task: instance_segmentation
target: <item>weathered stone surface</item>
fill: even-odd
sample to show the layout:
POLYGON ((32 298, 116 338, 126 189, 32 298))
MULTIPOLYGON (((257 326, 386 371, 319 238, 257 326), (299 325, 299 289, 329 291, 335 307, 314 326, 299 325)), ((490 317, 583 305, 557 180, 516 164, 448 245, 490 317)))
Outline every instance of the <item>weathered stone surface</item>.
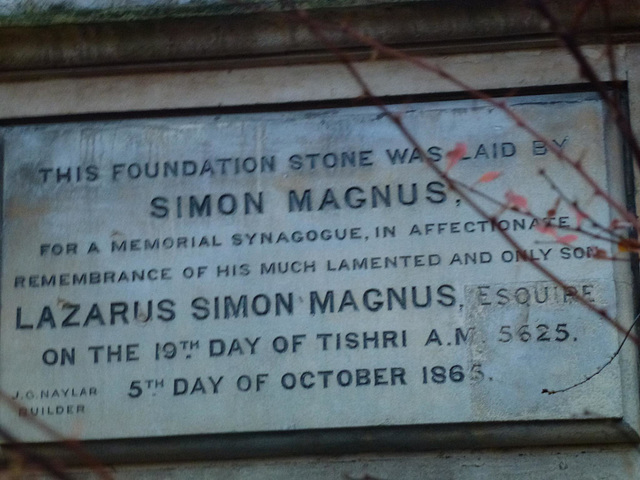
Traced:
POLYGON ((526 449, 506 451, 463 451, 451 450, 445 453, 437 452, 419 455, 383 455, 338 458, 314 457, 276 461, 220 462, 216 464, 149 468, 119 468, 114 472, 118 479, 137 479, 144 480, 154 478, 197 480, 219 476, 233 480, 287 479, 292 477, 303 477, 312 480, 331 480, 339 478, 379 480, 397 478, 451 478, 465 480, 489 479, 510 480, 515 477, 527 480, 578 480, 589 478, 612 480, 626 480, 640 476, 640 467, 636 450, 628 445, 602 448, 584 447, 575 448, 526 449))
MULTIPOLYGON (((206 68, 212 65, 220 69, 304 62, 335 61, 334 54, 306 22, 291 12, 286 2, 170 2, 122 2, 106 1, 90 3, 9 2, 0 13, 0 72, 41 75, 43 70, 58 73, 61 68, 88 68, 94 71, 117 68, 145 72, 149 69, 184 68, 185 62, 194 63, 190 68, 206 68)), ((371 57, 371 46, 337 26, 346 24, 355 32, 364 33, 382 43, 396 48, 440 54, 558 46, 557 40, 544 19, 521 2, 462 2, 346 0, 295 2, 298 7, 307 9, 315 21, 324 26, 324 35, 334 45, 349 51, 353 58, 366 59, 371 57)), ((607 20, 598 10, 588 10, 577 26, 577 38, 590 44, 597 35, 615 42, 638 40, 638 0, 618 3, 607 20)), ((557 18, 566 25, 573 22, 573 1, 554 1, 557 18)))
MULTIPOLYGON (((497 228, 471 208, 421 161, 421 156, 376 108, 347 109, 43 124, 3 128, 4 154, 3 261, 0 372, 4 388, 24 404, 23 416, 3 412, 2 420, 29 440, 44 439, 23 421, 30 415, 43 416, 64 433, 80 430, 83 439, 98 439, 385 426, 481 424, 554 420, 625 425, 625 403, 618 360, 590 381, 565 393, 549 396, 540 392, 572 386, 597 370, 617 348, 618 332, 576 302, 575 293, 615 317, 622 297, 614 280, 627 281, 612 263, 590 260, 598 247, 610 251, 609 245, 584 235, 560 242, 536 228, 544 222, 524 212, 502 212, 497 228), (571 289, 565 292, 530 266, 531 257, 560 276, 571 289), (519 253, 498 233, 504 228, 527 253, 519 253)), ((499 200, 546 217, 558 196, 537 172, 543 167, 565 193, 605 226, 612 220, 609 211, 544 145, 522 133, 501 111, 472 100, 394 106, 436 165, 445 167, 446 153, 463 141, 468 155, 450 170, 453 177, 499 200), (490 183, 477 182, 487 171, 501 174, 490 183)), ((605 130, 601 102, 589 94, 510 98, 509 104, 570 155, 583 155, 588 174, 603 180, 614 175, 603 160, 618 150, 605 130)), ((561 204, 551 223, 555 226, 576 227, 575 211, 561 204)), ((492 215, 501 208, 478 196, 478 206, 492 215)), ((557 236, 572 235, 559 228, 557 236)))
POLYGON ((259 12, 274 12, 289 11, 295 8, 314 10, 318 9, 352 7, 400 4, 425 3, 425 0, 311 0, 291 2, 285 2, 274 0, 239 0, 235 1, 217 0, 0 0, 0 17, 10 22, 39 23, 80 22, 99 19, 106 20, 130 20, 151 18, 214 15, 228 15, 259 12))

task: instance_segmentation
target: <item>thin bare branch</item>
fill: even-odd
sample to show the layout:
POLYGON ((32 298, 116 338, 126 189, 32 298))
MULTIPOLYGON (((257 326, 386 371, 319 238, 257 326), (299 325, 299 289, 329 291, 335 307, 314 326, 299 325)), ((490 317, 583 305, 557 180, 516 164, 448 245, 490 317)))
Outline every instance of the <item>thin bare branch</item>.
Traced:
MULTIPOLYGON (((552 190, 557 193, 564 202, 576 211, 576 213, 589 222, 591 225, 602 233, 611 236, 607 240, 616 244, 621 241, 628 239, 618 234, 608 226, 603 225, 595 219, 587 212, 579 206, 577 202, 569 199, 562 189, 557 184, 547 173, 544 169, 540 169, 539 172, 540 176, 546 180, 552 190)), ((601 239, 605 239, 605 237, 601 237, 594 234, 595 237, 601 239)))
POLYGON ((614 82, 618 82, 617 73, 617 68, 616 59, 611 31, 612 26, 611 17, 610 4, 609 0, 599 0, 604 15, 606 38, 606 43, 607 55, 609 63, 610 75, 614 82))
MULTIPOLYGON (((113 477, 103 464, 92 455, 88 453, 82 445, 80 441, 68 438, 37 417, 33 416, 25 416, 24 419, 31 423, 54 440, 63 444, 71 451, 75 453, 87 466, 103 480, 113 480, 113 477)), ((25 407, 5 392, 0 389, 0 401, 8 405, 14 412, 19 413, 21 409, 25 407)))
MULTIPOLYGON (((326 24, 313 19, 305 10, 295 9, 296 15, 312 32, 336 57, 345 67, 367 97, 393 122, 401 133, 418 152, 428 165, 445 183, 449 189, 456 193, 473 210, 493 225, 497 225, 499 219, 487 212, 454 182, 426 153, 417 140, 404 124, 400 116, 390 110, 380 98, 376 96, 355 66, 351 58, 331 41, 325 33, 326 24)), ((347 25, 341 25, 340 30, 385 53, 409 61, 437 74, 508 114, 519 127, 530 133, 533 137, 545 143, 555 156, 573 166, 594 190, 595 194, 604 198, 627 219, 637 226, 637 219, 598 185, 584 170, 579 162, 571 159, 532 127, 502 102, 484 93, 474 89, 469 85, 436 66, 384 45, 376 40, 354 31, 347 25)), ((598 307, 580 295, 573 295, 574 300, 593 312, 620 332, 626 334, 627 330, 603 308, 598 307)), ((537 261, 527 258, 532 266, 546 277, 568 292, 570 287, 556 274, 537 261)), ((498 232, 514 249, 523 251, 523 247, 508 233, 498 228, 498 232)), ((633 342, 640 345, 640 338, 633 334, 628 333, 633 342)))
POLYGON ((32 451, 16 437, 4 427, 0 426, 0 437, 14 448, 16 453, 26 460, 30 464, 38 467, 43 471, 60 480, 72 480, 72 477, 65 471, 65 467, 57 462, 55 462, 32 451))
POLYGON ((596 0, 583 0, 578 4, 573 20, 570 30, 575 33, 579 30, 580 24, 585 16, 589 9, 596 0))
POLYGON ((632 331, 637 324, 640 319, 640 313, 635 318, 624 337, 615 353, 601 366, 593 373, 589 375, 583 380, 568 387, 556 390, 543 389, 541 393, 551 395, 566 392, 586 383, 598 375, 608 366, 612 363, 619 354, 626 341, 629 337, 632 331))
MULTIPOLYGON (((502 111, 520 128, 526 132, 533 138, 543 143, 546 147, 557 159, 570 165, 576 172, 593 190, 595 195, 604 199, 617 213, 638 230, 640 230, 640 221, 623 205, 609 195, 582 167, 581 162, 570 157, 560 148, 552 142, 511 109, 502 101, 474 88, 469 84, 449 73, 435 64, 424 59, 415 57, 400 50, 390 47, 371 37, 354 30, 347 24, 337 25, 312 19, 305 10, 294 10, 300 19, 308 25, 312 22, 314 32, 322 32, 326 30, 338 30, 367 46, 374 48, 389 57, 405 61, 425 71, 435 74, 473 97, 484 101, 502 111)), ((345 53, 335 46, 331 47, 325 42, 326 47, 335 54, 344 63, 353 63, 345 53)), ((356 71, 355 67, 351 64, 350 72, 356 71)), ((331 41, 324 34, 325 41, 331 41)), ((375 95, 369 97, 375 100, 375 95)))
POLYGON ((616 100, 610 95, 609 90, 605 84, 598 76, 596 72, 584 55, 577 42, 575 36, 564 28, 550 10, 543 0, 533 0, 533 4, 543 17, 549 22, 551 30, 556 34, 576 61, 580 69, 580 73, 598 93, 610 110, 620 133, 630 148, 632 156, 640 167, 640 145, 631 128, 629 120, 616 100))

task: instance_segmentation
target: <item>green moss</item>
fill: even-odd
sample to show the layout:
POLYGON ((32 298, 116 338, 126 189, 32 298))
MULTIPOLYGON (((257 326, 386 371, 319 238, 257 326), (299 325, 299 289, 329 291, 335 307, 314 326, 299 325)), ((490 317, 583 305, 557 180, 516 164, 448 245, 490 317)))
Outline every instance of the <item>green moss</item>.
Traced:
MULTIPOLYGON (((273 12, 286 11, 285 2, 278 0, 240 0, 236 1, 192 0, 187 4, 180 5, 170 0, 160 0, 156 5, 127 7, 79 8, 73 2, 64 1, 47 5, 45 1, 23 0, 10 13, 0 14, 0 26, 26 26, 104 22, 138 21, 155 19, 236 15, 260 12, 273 12)), ((426 0, 303 0, 294 2, 300 8, 311 9, 342 8, 390 3, 414 3, 426 0)))

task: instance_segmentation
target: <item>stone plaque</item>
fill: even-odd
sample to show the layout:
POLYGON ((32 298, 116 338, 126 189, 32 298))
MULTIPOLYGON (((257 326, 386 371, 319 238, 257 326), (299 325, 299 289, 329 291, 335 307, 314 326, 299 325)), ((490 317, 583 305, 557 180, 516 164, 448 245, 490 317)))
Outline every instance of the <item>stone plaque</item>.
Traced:
MULTIPOLYGON (((99 439, 338 428, 554 420, 602 420, 623 418, 620 365, 617 360, 593 379, 560 395, 541 394, 574 385, 596 371, 618 349, 618 332, 576 301, 576 294, 615 317, 619 302, 613 262, 592 259, 596 252, 612 254, 611 245, 571 228, 589 227, 538 172, 543 168, 565 196, 607 227, 615 216, 576 174, 499 110, 477 101, 453 101, 392 106, 435 164, 445 168, 447 152, 464 143, 467 153, 450 171, 450 176, 481 193, 470 196, 499 221, 493 224, 468 205, 424 162, 421 154, 375 107, 32 124, 2 127, 4 170, 2 252, 2 319, 0 341, 0 383, 20 407, 3 408, 1 422, 27 441, 51 440, 31 420, 42 419, 64 434, 99 439), (561 288, 532 267, 532 259, 560 276, 569 288, 561 288), (522 249, 508 243, 498 230, 504 230, 522 249), (505 210, 503 204, 520 205, 522 212, 505 210)), ((581 157, 584 169, 607 189, 614 185, 608 163, 622 163, 606 134, 603 105, 592 93, 510 98, 508 105, 570 156, 581 157)))

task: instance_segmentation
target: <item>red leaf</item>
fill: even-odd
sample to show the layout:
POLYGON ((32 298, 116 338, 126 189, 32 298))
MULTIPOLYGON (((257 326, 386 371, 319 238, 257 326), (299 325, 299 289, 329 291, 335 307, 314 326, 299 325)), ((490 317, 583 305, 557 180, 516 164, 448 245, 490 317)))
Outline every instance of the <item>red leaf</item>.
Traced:
POLYGON ((627 239, 622 239, 618 241, 618 251, 623 252, 627 252, 636 253, 640 252, 640 242, 634 239, 626 238, 627 239))
POLYGON ((574 234, 567 234, 569 235, 560 236, 556 236, 556 240, 560 243, 567 245, 577 240, 578 236, 574 234))
POLYGON ((592 254, 594 259, 601 259, 606 260, 610 259, 610 258, 605 250, 601 248, 596 248, 596 252, 592 254))
POLYGON ((547 216, 549 217, 553 217, 556 215, 559 204, 561 200, 559 196, 554 203, 553 207, 547 211, 547 216))
POLYGON ((557 237, 556 230, 555 228, 549 225, 545 224, 546 225, 539 225, 535 227, 536 230, 543 234, 550 235, 554 237, 557 237))
POLYGON ((516 209, 523 211, 528 211, 528 203, 526 198, 510 190, 505 193, 505 197, 510 206, 516 207, 516 209))
POLYGON ((615 218, 617 219, 613 219, 609 227, 610 230, 615 230, 623 228, 627 228, 632 226, 629 222, 620 220, 620 219, 615 218))
POLYGON ((461 159, 466 155, 467 151, 467 145, 464 143, 456 143, 455 148, 452 150, 446 153, 447 164, 445 172, 447 172, 456 165, 459 161, 461 159))
POLYGON ((502 175, 502 172, 498 171, 489 171, 491 172, 487 172, 480 177, 476 182, 477 183, 487 183, 493 181, 502 175))

